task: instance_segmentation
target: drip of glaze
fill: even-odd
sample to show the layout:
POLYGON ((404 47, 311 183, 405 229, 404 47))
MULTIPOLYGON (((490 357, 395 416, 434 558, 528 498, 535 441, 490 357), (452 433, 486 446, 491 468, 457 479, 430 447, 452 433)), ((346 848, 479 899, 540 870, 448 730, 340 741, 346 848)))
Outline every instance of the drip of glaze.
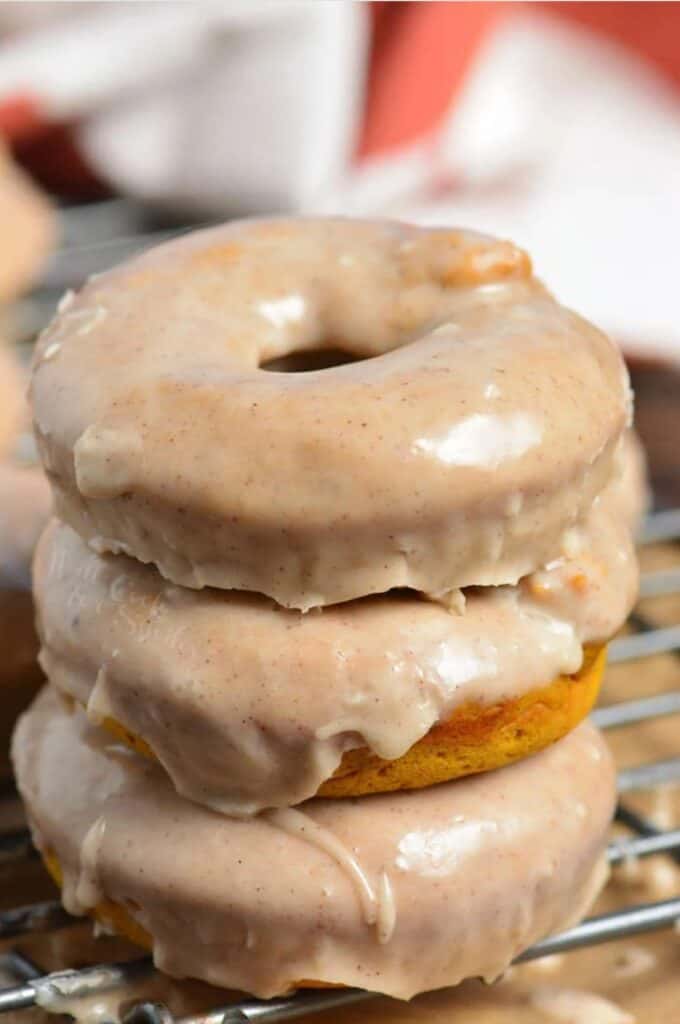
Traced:
POLYGON ((336 863, 350 878, 360 902, 365 923, 375 928, 379 944, 387 944, 392 937, 396 923, 396 905, 390 880, 383 869, 376 887, 371 882, 355 855, 331 832, 302 812, 294 808, 280 808, 264 812, 264 817, 273 825, 292 835, 311 843, 332 857, 336 863))
POLYGON ((384 869, 380 876, 378 884, 376 930, 378 941, 381 945, 387 944, 392 937, 396 924, 396 904, 390 879, 384 869))
MULTIPOLYGON (((76 1024, 117 1024, 121 1021, 120 1008, 123 997, 120 990, 109 993, 101 993, 88 997, 77 997, 64 995, 56 982, 48 987, 41 987, 36 994, 36 1004, 49 1013, 61 1015, 67 1015, 73 1018, 76 1024)), ((124 997, 129 998, 127 990, 124 997)))
POLYGON ((75 891, 75 900, 77 905, 84 908, 94 907, 101 900, 102 896, 98 882, 98 859, 106 828, 106 823, 104 817, 100 816, 89 829, 82 843, 81 850, 81 869, 75 891))
POLYGON ((265 812, 266 819, 272 824, 286 832, 309 842, 330 855, 349 876, 354 886, 360 901, 364 918, 368 926, 376 923, 378 910, 377 901, 373 887, 357 859, 334 834, 297 809, 291 808, 280 808, 265 812))

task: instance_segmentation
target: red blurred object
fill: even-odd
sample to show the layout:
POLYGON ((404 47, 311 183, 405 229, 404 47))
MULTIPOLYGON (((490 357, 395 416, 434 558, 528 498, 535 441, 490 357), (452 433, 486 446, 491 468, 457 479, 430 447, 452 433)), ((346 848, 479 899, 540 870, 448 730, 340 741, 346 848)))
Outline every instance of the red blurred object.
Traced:
POLYGON ((73 201, 88 201, 111 195, 111 188, 94 173, 81 154, 77 146, 71 126, 67 125, 44 125, 33 133, 17 138, 12 147, 15 157, 36 181, 52 194, 73 201))
POLYGON ((575 24, 630 50, 680 87, 680 3, 640 2, 509 3, 501 2, 431 2, 401 3, 378 2, 372 4, 373 36, 366 105, 358 152, 359 158, 379 155, 425 138, 444 116, 463 84, 480 45, 500 19, 524 6, 575 24))
POLYGON ((488 2, 435 3, 399 3, 379 2, 371 5, 373 17, 373 39, 364 122, 358 149, 358 157, 373 156, 418 140, 430 132, 445 114, 462 83, 481 42, 491 27, 505 12, 507 4, 488 2))
POLYGON ((90 200, 110 194, 110 190, 91 170, 81 155, 73 136, 71 126, 49 123, 43 115, 39 101, 28 93, 9 97, 0 102, 0 134, 8 143, 17 161, 48 191, 67 199, 90 200))
POLYGON ((11 143, 15 143, 23 139, 29 138, 41 132, 45 127, 45 123, 41 116, 40 105, 36 99, 29 95, 15 95, 0 101, 0 134, 11 143))

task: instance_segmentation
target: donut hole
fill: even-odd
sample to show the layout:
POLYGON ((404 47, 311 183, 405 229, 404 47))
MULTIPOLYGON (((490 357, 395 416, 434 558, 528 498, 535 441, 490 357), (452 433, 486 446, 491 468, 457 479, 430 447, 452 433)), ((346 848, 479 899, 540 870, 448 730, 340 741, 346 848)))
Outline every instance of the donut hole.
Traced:
POLYGON ((263 362, 260 366, 261 370, 280 373, 303 373, 327 369, 360 361, 359 357, 335 347, 324 348, 295 352, 263 362))

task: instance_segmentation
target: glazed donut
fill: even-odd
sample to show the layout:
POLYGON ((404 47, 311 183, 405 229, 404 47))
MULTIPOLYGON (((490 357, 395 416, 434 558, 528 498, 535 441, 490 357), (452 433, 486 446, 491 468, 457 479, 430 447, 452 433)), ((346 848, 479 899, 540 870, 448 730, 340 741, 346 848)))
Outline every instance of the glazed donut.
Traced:
POLYGON ((0 223, 2 230, 0 241, 0 305, 14 298, 31 285, 41 269, 54 242, 55 224, 52 210, 48 201, 23 172, 13 163, 0 139, 0 223))
POLYGON ((594 647, 583 662, 583 644, 603 644, 622 624, 636 596, 638 566, 612 484, 589 517, 582 537, 570 536, 571 556, 511 587, 475 589, 457 613, 407 592, 367 598, 307 614, 280 608, 261 596, 214 590, 190 591, 165 582, 153 569, 121 556, 98 556, 65 524, 52 523, 41 540, 34 563, 34 584, 42 646, 41 663, 49 679, 126 743, 162 762, 179 793, 229 815, 251 814, 267 807, 292 805, 314 795, 343 796, 416 788, 503 765, 533 753, 567 733, 590 711, 597 693, 605 656, 594 647))
POLYGON ((585 723, 548 750, 502 770, 421 791, 340 801, 312 800, 299 809, 276 810, 248 820, 229 819, 179 798, 158 766, 116 746, 105 747, 80 710, 66 706, 48 686, 20 722, 12 745, 18 784, 26 805, 36 846, 63 881, 62 901, 72 913, 91 913, 152 947, 157 967, 173 976, 190 976, 267 997, 285 992, 300 981, 358 986, 402 998, 474 977, 496 978, 521 950, 550 931, 566 926, 585 911, 606 876, 602 856, 615 797, 615 772, 605 745, 593 727, 585 723))
POLYGON ((613 474, 617 447, 631 412, 628 380, 620 354, 603 334, 556 303, 532 275, 528 256, 508 243, 461 231, 420 229, 396 223, 306 219, 244 222, 184 236, 90 281, 76 297, 69 296, 37 347, 32 384, 36 437, 55 496, 57 513, 98 551, 122 552, 156 565, 167 579, 191 588, 210 586, 264 593, 283 605, 303 610, 407 586, 437 598, 462 586, 511 584, 558 556, 565 531, 581 520, 613 474), (304 373, 271 372, 264 364, 288 354, 337 347, 360 362, 304 373))

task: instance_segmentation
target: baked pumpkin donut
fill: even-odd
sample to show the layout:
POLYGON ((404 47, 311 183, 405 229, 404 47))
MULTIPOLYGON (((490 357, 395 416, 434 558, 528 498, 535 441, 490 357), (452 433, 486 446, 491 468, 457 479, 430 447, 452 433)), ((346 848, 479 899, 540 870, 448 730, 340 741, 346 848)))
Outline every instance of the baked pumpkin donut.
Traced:
POLYGON ((601 645, 622 625, 637 592, 637 568, 626 521, 619 511, 616 485, 611 485, 579 534, 569 537, 571 554, 513 587, 474 589, 460 597, 458 611, 405 592, 372 597, 306 614, 281 608, 262 596, 208 589, 197 593, 168 583, 152 568, 121 556, 97 556, 68 526, 52 522, 40 543, 34 565, 34 585, 42 647, 41 662, 49 679, 125 743, 161 761, 179 793, 230 815, 250 814, 267 807, 296 804, 316 794, 339 797, 421 787, 500 766, 533 753, 564 735, 588 713, 596 697, 605 657, 601 645))
POLYGON ((2 230, 0 241, 0 304, 10 301, 30 286, 42 268, 53 245, 55 236, 55 221, 50 203, 23 172, 14 164, 0 139, 0 223, 2 230))
POLYGON ((264 593, 284 606, 307 609, 406 586, 437 598, 464 586, 512 584, 559 555, 565 532, 581 520, 612 475, 617 446, 631 413, 628 379, 619 352, 601 332, 557 304, 532 274, 528 257, 513 245, 463 231, 421 229, 398 223, 324 219, 237 222, 172 241, 94 279, 67 301, 37 346, 32 385, 36 437, 55 495, 57 513, 98 551, 122 552, 157 566, 166 578, 193 589, 208 586, 264 593), (338 347, 358 362, 306 373, 270 372, 265 364, 287 354, 338 347))
POLYGON ((173 976, 188 976, 267 997, 285 992, 301 981, 357 986, 403 998, 473 977, 496 978, 520 951, 550 931, 566 926, 586 910, 606 875, 602 857, 615 797, 615 778, 610 755, 596 731, 586 723, 543 752, 507 768, 421 791, 339 801, 313 800, 298 809, 281 809, 248 819, 229 819, 179 797, 158 766, 119 747, 102 745, 102 733, 88 726, 84 713, 63 703, 48 686, 19 724, 13 748, 18 784, 25 802, 36 845, 63 884, 62 900, 71 913, 91 913, 152 949, 157 967, 173 976))
MULTIPOLYGON (((419 789, 469 775, 494 770, 536 753, 565 735, 585 718, 592 708, 598 695, 606 658, 606 647, 594 647, 585 650, 582 667, 573 675, 559 677, 545 686, 536 688, 523 695, 490 703, 471 701, 460 704, 447 720, 433 727, 401 756, 390 760, 379 756, 366 747, 346 750, 331 777, 321 783, 315 795, 335 798, 356 797, 403 790, 419 789)), ((143 756, 157 759, 150 744, 108 715, 99 722, 113 737, 143 756)), ((211 796, 205 787, 191 792, 183 782, 182 774, 174 771, 175 786, 200 802, 223 809, 223 798, 211 796)), ((253 805, 227 804, 234 815, 251 812, 253 805)))

